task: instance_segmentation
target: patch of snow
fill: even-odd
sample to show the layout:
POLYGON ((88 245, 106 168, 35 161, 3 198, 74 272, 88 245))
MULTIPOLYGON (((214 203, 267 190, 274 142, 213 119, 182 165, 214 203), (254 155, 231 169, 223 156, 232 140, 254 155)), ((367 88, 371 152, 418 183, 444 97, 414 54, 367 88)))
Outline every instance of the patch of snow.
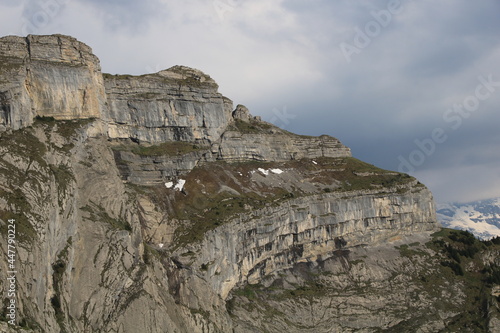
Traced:
POLYGON ((271 172, 275 174, 280 174, 284 172, 283 170, 279 169, 270 169, 271 172))
POLYGON ((165 184, 166 188, 170 188, 169 189, 173 187, 174 183, 173 185, 173 182, 166 182, 165 184))
POLYGON ((317 162, 313 160, 312 163, 316 165, 319 164, 317 162))
POLYGON ((258 168, 258 172, 259 171, 263 174, 267 176, 269 174, 269 170, 261 169, 263 168, 258 168))
POLYGON ((186 180, 181 179, 180 178, 178 182, 175 186, 174 189, 177 190, 182 191, 184 186, 186 182, 186 180))
POLYGON ((488 239, 496 236, 500 236, 500 206, 498 203, 498 198, 463 204, 453 203, 438 204, 437 215, 438 219, 443 226, 456 229, 468 230, 477 236, 483 239, 488 239))

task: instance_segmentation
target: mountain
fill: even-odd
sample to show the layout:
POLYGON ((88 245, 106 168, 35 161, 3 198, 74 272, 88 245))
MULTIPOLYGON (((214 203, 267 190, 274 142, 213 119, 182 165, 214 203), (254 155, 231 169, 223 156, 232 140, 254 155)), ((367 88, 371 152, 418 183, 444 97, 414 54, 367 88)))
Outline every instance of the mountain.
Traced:
POLYGON ((189 67, 175 66, 157 73, 137 76, 104 74, 90 47, 67 35, 36 36, 0 38, 0 248, 1 332, 16 332, 284 332, 458 331, 498 331, 500 324, 497 285, 500 281, 500 243, 479 241, 466 232, 439 229, 432 193, 414 177, 381 169, 352 157, 350 149, 332 136, 301 136, 281 129, 254 116, 242 105, 235 105, 218 91, 218 85, 209 75, 189 67))
POLYGON ((495 199, 484 200, 467 203, 453 203, 439 204, 437 207, 437 216, 440 223, 446 227, 456 229, 467 230, 479 237, 483 239, 489 239, 493 237, 500 236, 500 198, 493 198, 495 199))

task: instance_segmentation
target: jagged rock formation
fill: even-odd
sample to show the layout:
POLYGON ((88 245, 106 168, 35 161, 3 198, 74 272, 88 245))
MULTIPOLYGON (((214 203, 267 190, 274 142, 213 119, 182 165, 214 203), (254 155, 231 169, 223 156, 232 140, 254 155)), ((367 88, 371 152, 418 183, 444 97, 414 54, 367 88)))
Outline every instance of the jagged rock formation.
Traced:
MULTIPOLYGON (((249 317, 241 313, 246 303, 237 291, 286 277, 288 285, 301 282, 294 272, 301 264, 314 274, 315 265, 326 262, 330 272, 339 272, 346 262, 335 260, 346 251, 370 253, 371 249, 402 239, 427 239, 437 228, 433 198, 428 189, 410 176, 382 170, 352 158, 349 149, 330 136, 308 137, 292 134, 252 116, 242 104, 233 109, 232 102, 217 92, 217 84, 201 71, 179 66, 158 73, 140 76, 101 75, 98 60, 87 46, 68 36, 7 37, 0 39, 0 228, 2 239, 2 254, 6 255, 7 220, 14 219, 17 227, 17 324, 36 332, 243 332, 257 330, 280 331, 299 327, 283 319, 273 326, 257 313, 260 323, 249 325, 249 317)), ((393 317, 389 320, 367 319, 352 330, 399 327, 400 321, 423 320, 419 316, 393 317)), ((7 263, 1 261, 0 290, 5 296, 7 263)), ((402 296, 398 293, 393 302, 379 302, 368 311, 394 306, 402 296)), ((483 267, 496 267, 495 256, 485 250, 483 267)), ((351 318, 349 312, 338 310, 332 318, 342 323, 351 318)), ((403 259, 391 264, 391 271, 406 271, 403 259)), ((352 279, 363 280, 364 270, 348 271, 352 279)), ((0 310, 0 328, 6 330, 7 313, 0 310)), ((376 284, 387 287, 383 274, 374 273, 376 284)), ((346 284, 342 279, 331 279, 332 289, 346 284)), ((461 314, 443 313, 443 323, 461 314)), ((376 257, 372 258, 370 269, 376 271, 376 257)), ((496 313, 492 310, 490 322, 494 325, 496 313)), ((310 321, 308 327, 324 330, 310 321)), ((494 310, 494 299, 488 301, 494 310)))

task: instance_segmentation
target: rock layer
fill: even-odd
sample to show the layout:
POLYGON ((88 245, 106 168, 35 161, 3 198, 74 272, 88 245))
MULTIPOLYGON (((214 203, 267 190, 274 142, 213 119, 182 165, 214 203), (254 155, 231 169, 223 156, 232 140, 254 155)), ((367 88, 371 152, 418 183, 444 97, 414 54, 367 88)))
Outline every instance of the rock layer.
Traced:
POLYGON ((199 256, 193 265, 207 265, 206 279, 210 282, 213 289, 225 299, 235 285, 245 283, 255 284, 261 282, 264 277, 300 262, 314 262, 319 259, 331 257, 335 251, 346 247, 350 248, 368 244, 375 245, 409 235, 436 230, 435 222, 436 218, 431 194, 427 189, 413 188, 414 184, 408 184, 409 191, 403 194, 372 191, 314 195, 288 201, 283 205, 254 212, 254 218, 245 217, 208 233, 199 249, 199 256))
MULTIPOLYGON (((101 75, 98 60, 87 46, 69 37, 56 35, 50 36, 7 37, 0 39, 0 123, 0 227, 2 239, 2 255, 6 256, 7 219, 16 220, 18 231, 18 324, 39 332, 230 332, 244 322, 233 319, 226 308, 233 288, 266 281, 302 263, 310 263, 336 256, 341 251, 361 247, 369 248, 404 236, 428 232, 437 229, 432 195, 425 187, 409 176, 382 170, 352 158, 348 148, 330 136, 309 137, 292 134, 254 117, 241 104, 233 111, 232 102, 218 93, 216 84, 207 74, 180 65, 158 73, 141 76, 101 75)), ((0 292, 6 291, 6 261, 1 261, 0 292)))
POLYGON ((89 47, 73 38, 61 35, 45 36, 29 36, 25 38, 11 36, 2 38, 0 42, 0 60, 2 64, 0 72, 0 125, 17 129, 31 125, 35 116, 44 116, 62 119, 100 118, 105 107, 106 100, 102 76, 100 70, 99 60, 93 54, 89 47))
POLYGON ((182 66, 176 66, 167 70, 154 74, 137 77, 129 76, 105 76, 105 83, 109 107, 108 118, 110 122, 108 134, 110 138, 132 138, 139 141, 154 143, 169 141, 186 141, 207 140, 211 142, 218 140, 220 136, 231 120, 232 102, 217 92, 218 86, 209 76, 197 70, 182 66))

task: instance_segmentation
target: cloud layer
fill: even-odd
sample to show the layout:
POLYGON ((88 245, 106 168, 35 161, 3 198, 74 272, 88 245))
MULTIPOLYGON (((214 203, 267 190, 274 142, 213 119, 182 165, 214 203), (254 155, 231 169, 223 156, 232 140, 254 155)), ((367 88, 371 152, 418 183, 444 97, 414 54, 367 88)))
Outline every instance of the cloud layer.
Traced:
POLYGON ((498 67, 500 56, 500 2, 493 0, 474 2, 464 0, 442 1, 418 0, 360 1, 236 0, 187 0, 182 2, 170 0, 26 0, 21 2, 6 0, 0 3, 0 33, 23 35, 28 33, 43 34, 59 33, 71 35, 89 44, 100 58, 105 72, 138 74, 153 72, 179 64, 200 68, 219 82, 221 92, 238 103, 246 104, 253 113, 291 131, 312 135, 331 134, 351 147, 356 157, 385 168, 396 170, 401 168, 402 159, 410 163, 411 171, 432 189, 439 201, 468 201, 500 195, 500 136, 499 132, 500 74, 498 67), (490 94, 473 105, 478 84, 490 77, 493 83, 479 91, 490 94), (475 110, 462 114, 453 107, 465 103, 475 110), (433 137, 437 129, 443 131, 438 143, 433 137))

